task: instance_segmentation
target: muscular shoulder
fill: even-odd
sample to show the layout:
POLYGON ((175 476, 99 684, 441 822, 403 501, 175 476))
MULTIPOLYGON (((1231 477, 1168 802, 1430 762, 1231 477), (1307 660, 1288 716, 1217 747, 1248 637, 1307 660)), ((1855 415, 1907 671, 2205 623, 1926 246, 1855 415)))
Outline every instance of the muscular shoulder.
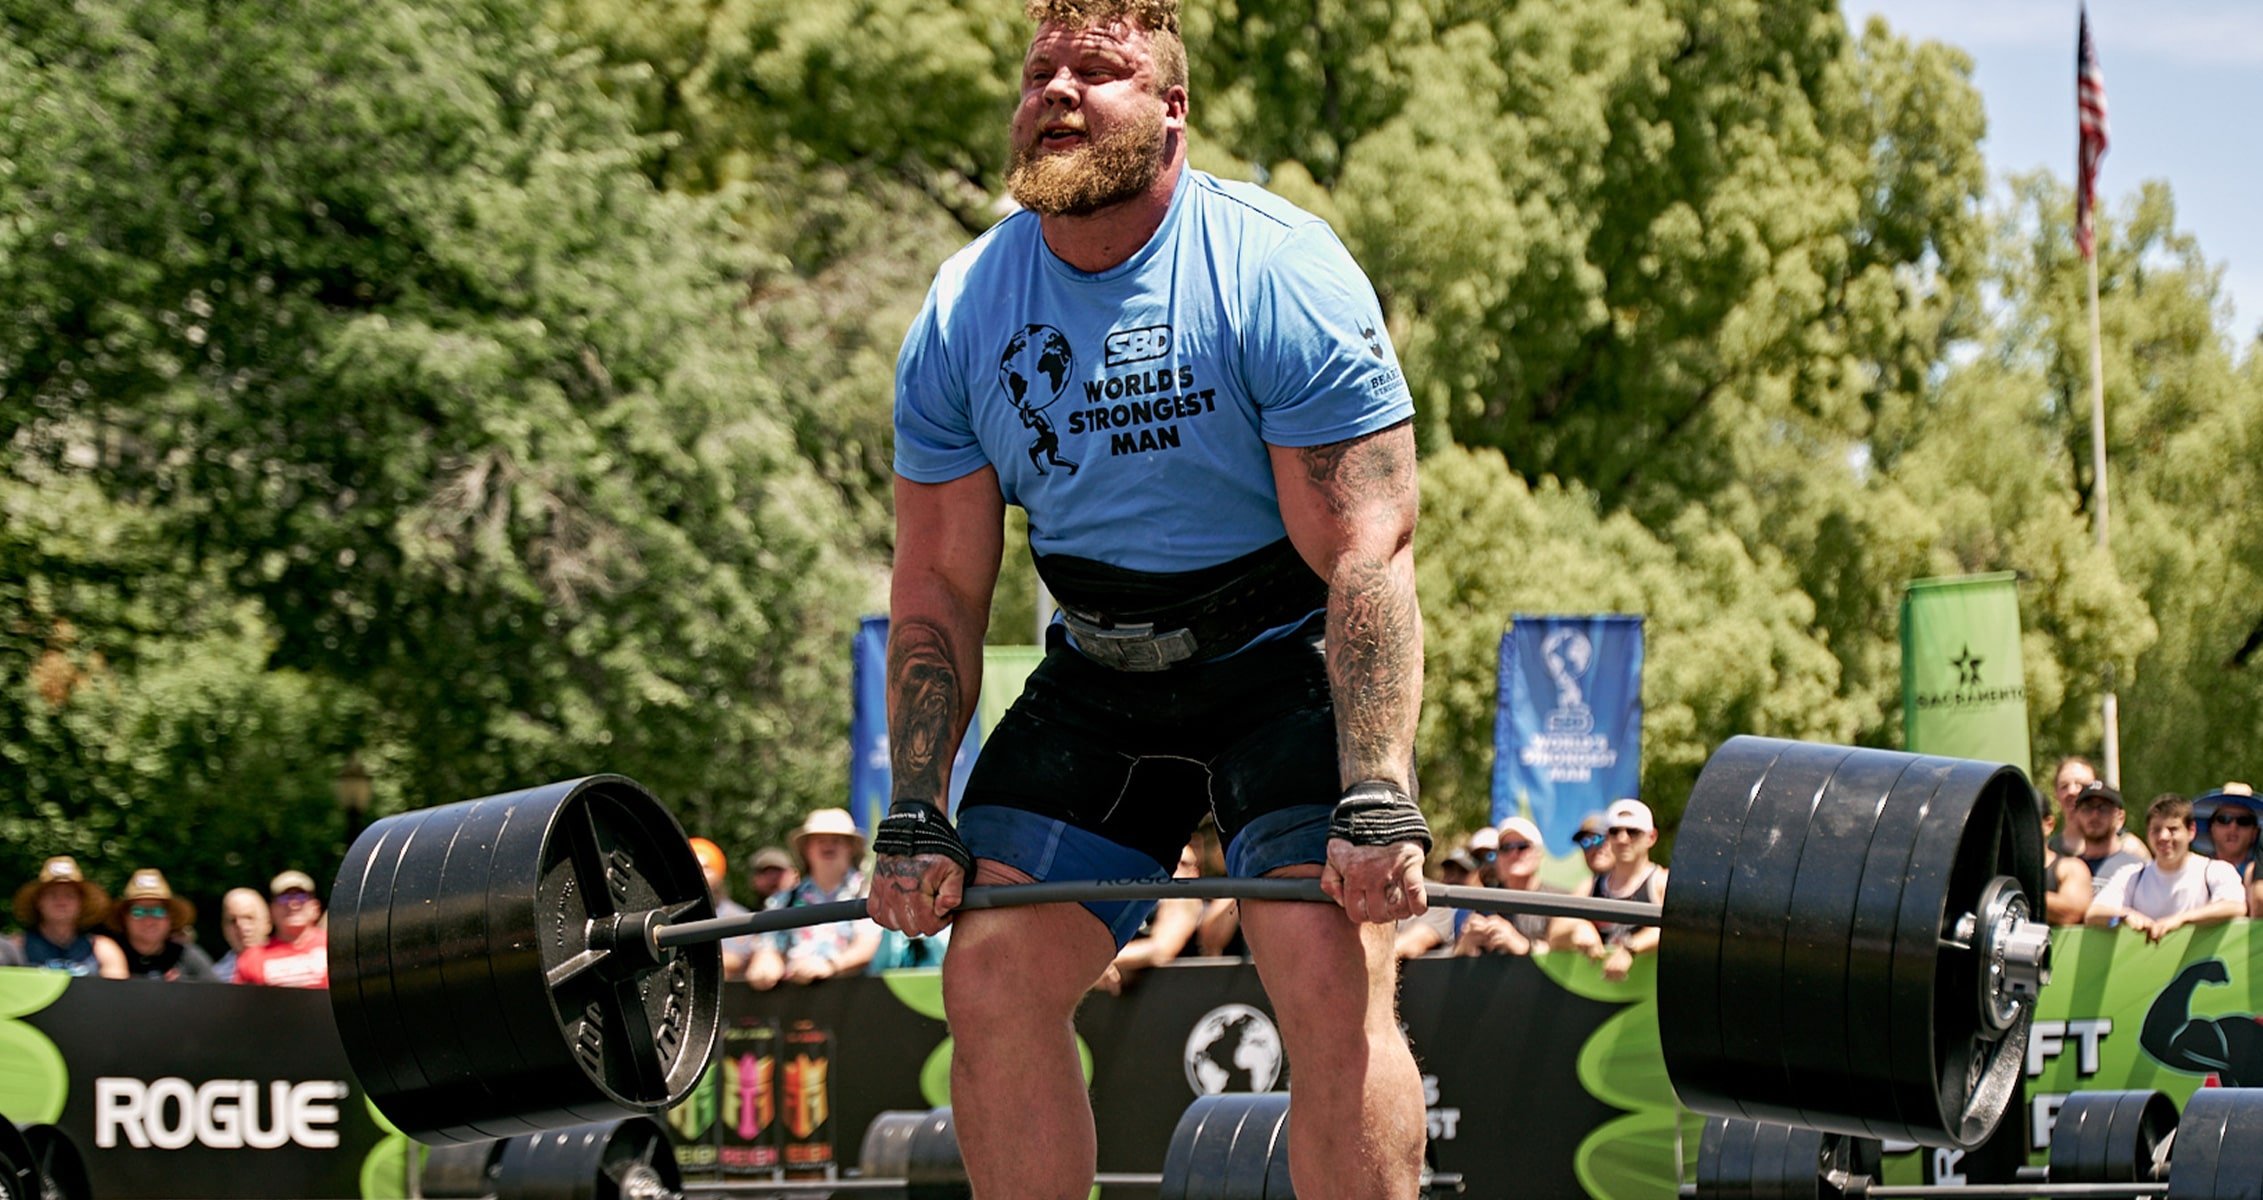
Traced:
POLYGON ((1028 271, 1030 254, 1038 248, 1038 217, 1024 209, 1009 215, 944 261, 937 271, 929 293, 937 324, 948 327, 957 319, 982 316, 987 307, 982 302, 985 295, 996 292, 998 284, 1010 274, 1028 271))

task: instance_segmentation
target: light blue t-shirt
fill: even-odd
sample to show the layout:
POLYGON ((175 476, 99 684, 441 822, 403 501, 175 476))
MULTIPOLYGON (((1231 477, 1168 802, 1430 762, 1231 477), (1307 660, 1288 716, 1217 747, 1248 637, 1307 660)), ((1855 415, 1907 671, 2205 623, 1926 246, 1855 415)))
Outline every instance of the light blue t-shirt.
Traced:
POLYGON ((895 470, 913 482, 939 484, 994 465, 1005 500, 1028 511, 1032 547, 1040 554, 1070 554, 1137 571, 1178 573, 1223 563, 1285 537, 1266 446, 1301 447, 1341 442, 1409 418, 1413 404, 1369 281, 1324 221, 1253 185, 1228 183, 1189 168, 1183 173, 1162 226, 1132 259, 1101 273, 1077 271, 1044 246, 1036 214, 1010 216, 943 265, 900 351, 897 376, 895 470))

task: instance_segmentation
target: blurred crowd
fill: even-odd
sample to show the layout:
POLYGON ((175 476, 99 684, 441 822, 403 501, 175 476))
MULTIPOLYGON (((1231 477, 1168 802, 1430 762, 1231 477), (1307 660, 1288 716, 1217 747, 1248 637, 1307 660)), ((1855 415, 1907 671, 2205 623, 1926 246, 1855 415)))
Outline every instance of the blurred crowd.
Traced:
MULTIPOLYGON (((2178 928, 2263 915, 2263 883, 2256 870, 2263 802, 2245 783, 2229 782, 2196 798, 2163 792, 2144 806, 2142 837, 2133 831, 2124 796, 2081 757, 2059 762, 2039 805, 2045 848, 2044 913, 2051 924, 2123 929, 2156 940, 2178 928)), ((42 967, 91 976, 327 988, 327 912, 313 878, 296 868, 279 872, 261 889, 237 887, 221 897, 217 928, 228 949, 216 960, 197 943, 197 906, 174 892, 161 869, 143 866, 126 873, 114 894, 70 856, 55 856, 14 892, 13 909, 20 931, 0 936, 0 966, 42 967)), ((1662 902, 1669 872, 1652 857, 1660 837, 1652 811, 1640 799, 1624 798, 1581 821, 1573 840, 1580 864, 1551 863, 1538 826, 1521 815, 1477 829, 1433 857, 1429 878, 1446 885, 1606 897, 1654 904, 1662 902)), ((718 916, 856 900, 866 893, 868 842, 846 809, 822 807, 808 814, 781 846, 763 847, 749 859, 737 896, 725 851, 705 837, 690 839, 718 916)), ((1657 928, 1534 914, 1497 915, 1442 904, 1401 924, 1395 941, 1398 957, 1584 954, 1617 980, 1659 945, 1657 928)), ((909 938, 864 921, 833 921, 723 941, 725 976, 761 989, 898 968, 940 965, 950 937, 909 938)), ((1244 956, 1235 901, 1166 899, 1097 984, 1118 993, 1143 971, 1183 957, 1244 956)), ((1206 824, 1182 851, 1177 876, 1222 875, 1223 853, 1214 829, 1206 824)))

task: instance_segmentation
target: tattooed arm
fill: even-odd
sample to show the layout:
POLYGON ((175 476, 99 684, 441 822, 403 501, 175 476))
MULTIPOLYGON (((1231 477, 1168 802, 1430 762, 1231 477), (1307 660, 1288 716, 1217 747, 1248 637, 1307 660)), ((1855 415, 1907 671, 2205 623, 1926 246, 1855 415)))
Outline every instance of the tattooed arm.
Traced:
MULTIPOLYGON (((946 809, 950 765, 973 713, 980 686, 982 644, 1003 550, 1003 502, 994 470, 987 468, 943 484, 918 484, 898 476, 895 481, 896 537, 886 678, 893 800, 912 800, 946 809)), ((939 931, 958 900, 964 872, 946 857, 926 854, 880 857, 868 901, 874 917, 881 925, 917 935, 939 931)))
MULTIPOLYGON (((1270 447, 1284 523, 1300 554, 1329 584, 1326 620, 1326 652, 1335 712, 1340 780, 1346 787, 1364 781, 1384 781, 1412 795, 1414 746, 1423 682, 1423 629, 1417 605, 1412 541, 1417 507, 1414 437, 1410 421, 1346 441, 1304 448, 1270 447)), ((1381 922, 1418 914, 1426 908, 1421 886, 1422 847, 1413 841, 1366 847, 1331 838, 1322 884, 1356 920, 1381 922)))
POLYGON ((1285 525, 1302 556, 1329 584, 1326 631, 1329 672, 1335 702, 1341 782, 1382 779, 1412 791, 1413 750, 1423 679, 1423 630, 1416 599, 1412 541, 1417 507, 1414 436, 1410 421, 1349 441, 1299 449, 1270 448, 1285 525))

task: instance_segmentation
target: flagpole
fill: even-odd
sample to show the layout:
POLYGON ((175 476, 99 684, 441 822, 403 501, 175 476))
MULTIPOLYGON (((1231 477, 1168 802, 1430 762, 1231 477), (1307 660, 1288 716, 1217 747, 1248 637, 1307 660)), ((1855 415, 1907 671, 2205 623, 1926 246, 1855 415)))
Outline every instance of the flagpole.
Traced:
MULTIPOLYGON (((2098 549, 2110 556, 2110 544, 2104 398, 2102 368, 2102 338, 2098 291, 2098 273, 2095 253, 2086 256, 2090 329, 2091 421, 2094 532, 2098 549)), ((2103 735, 2103 766, 2105 781, 2119 788, 2118 707, 2113 664, 2106 665, 2101 708, 2103 735)))

